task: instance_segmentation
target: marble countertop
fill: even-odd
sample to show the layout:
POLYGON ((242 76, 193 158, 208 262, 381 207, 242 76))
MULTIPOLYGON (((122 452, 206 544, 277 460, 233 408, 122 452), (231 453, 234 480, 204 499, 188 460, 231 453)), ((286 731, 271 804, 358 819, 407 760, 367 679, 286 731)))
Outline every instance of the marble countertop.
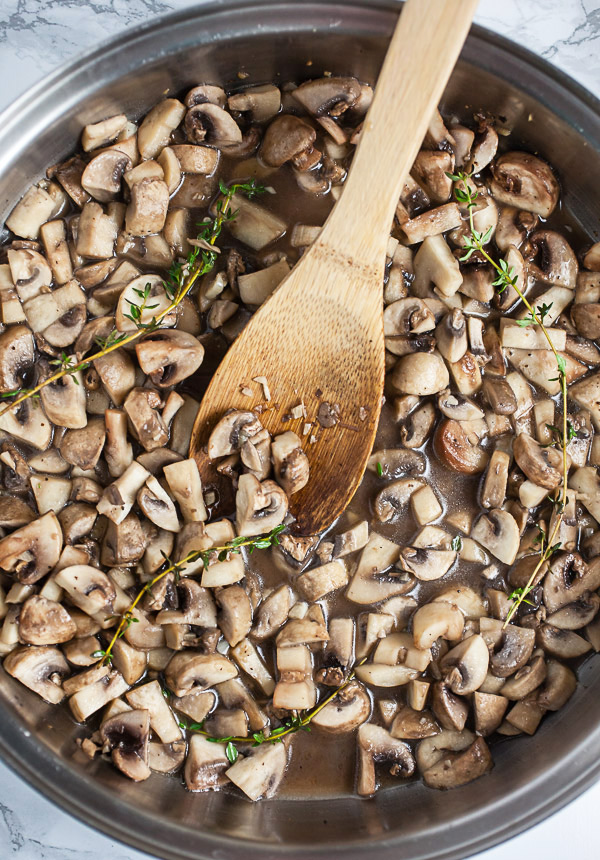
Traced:
MULTIPOLYGON (((146 21, 153 16, 194 5, 186 0, 0 0, 0 80, 4 81, 0 94, 0 108, 62 62, 111 35, 146 21)), ((539 53, 600 97, 600 0, 481 0, 476 21, 539 53)), ((146 856, 104 837, 63 813, 0 763, 0 858, 22 860, 106 860, 147 860, 146 856)), ((597 859, 597 811, 600 806, 600 782, 563 810, 529 831, 502 845, 478 855, 477 860, 542 859, 575 856, 580 860, 597 859)))

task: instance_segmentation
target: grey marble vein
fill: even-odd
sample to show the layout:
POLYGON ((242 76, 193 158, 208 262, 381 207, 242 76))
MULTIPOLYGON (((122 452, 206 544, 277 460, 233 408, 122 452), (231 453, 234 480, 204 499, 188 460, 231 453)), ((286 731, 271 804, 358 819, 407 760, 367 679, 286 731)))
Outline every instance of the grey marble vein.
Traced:
MULTIPOLYGON (((102 40, 159 14, 193 5, 193 0, 0 0, 0 109, 32 84, 61 63, 102 40)), ((600 0, 481 0, 477 17, 478 22, 545 57, 600 97, 600 0)), ((99 834, 63 813, 38 794, 0 763, 0 860, 144 860, 145 856, 99 834)), ((580 860, 596 860, 598 854, 596 829, 597 811, 600 806, 600 788, 599 784, 568 807, 539 826, 506 844, 479 855, 478 860, 512 860, 526 857, 530 860, 575 856, 580 860)))

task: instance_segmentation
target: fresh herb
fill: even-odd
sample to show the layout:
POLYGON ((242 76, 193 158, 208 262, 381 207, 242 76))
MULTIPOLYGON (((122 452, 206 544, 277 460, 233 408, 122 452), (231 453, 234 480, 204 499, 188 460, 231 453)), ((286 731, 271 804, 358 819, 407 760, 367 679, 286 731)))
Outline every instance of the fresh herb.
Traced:
POLYGON ((376 471, 378 476, 381 477, 383 474, 383 468, 381 462, 377 462, 376 465, 376 471))
POLYGON ((239 754, 237 748, 232 741, 228 741, 226 747, 225 753, 228 760, 231 764, 235 763, 237 759, 239 754))
POLYGON ((570 436, 567 414, 567 395, 566 360, 556 349, 544 322, 552 306, 544 304, 535 309, 518 286, 518 279, 512 267, 503 259, 496 261, 484 247, 491 235, 490 229, 484 235, 475 229, 473 214, 479 192, 471 185, 472 175, 462 172, 455 174, 447 174, 454 183, 454 193, 456 200, 467 208, 469 231, 464 243, 464 254, 460 259, 465 262, 475 253, 492 266, 497 276, 493 283, 502 292, 507 288, 512 288, 529 312, 521 324, 539 326, 556 360, 559 375, 550 381, 559 381, 563 410, 562 429, 560 433, 560 446, 562 450, 563 470, 562 490, 557 488, 555 496, 552 500, 557 513, 555 525, 549 539, 540 541, 539 559, 524 588, 515 590, 512 605, 504 625, 508 625, 533 588, 539 570, 557 550, 560 545, 555 540, 559 533, 568 499, 566 495, 569 465, 567 447, 570 436))
POLYGON ((457 535, 452 539, 451 543, 451 547, 454 551, 459 552, 462 548, 462 541, 461 536, 457 535))
POLYGON ((239 553, 242 547, 248 547, 250 552, 256 549, 264 549, 280 543, 278 536, 286 526, 282 523, 267 534, 254 537, 240 536, 221 546, 214 547, 209 550, 196 550, 192 551, 179 561, 174 562, 164 552, 165 567, 148 583, 142 587, 128 608, 120 617, 120 621, 106 650, 102 655, 104 662, 109 662, 112 658, 112 650, 117 640, 123 636, 132 623, 140 621, 133 613, 142 597, 147 593, 152 594, 152 587, 169 573, 173 573, 177 583, 183 570, 190 564, 200 560, 206 568, 213 561, 224 561, 230 553, 239 553))
POLYGON ((162 322, 178 307, 200 277, 212 270, 218 257, 214 247, 224 225, 235 218, 238 212, 231 209, 232 198, 239 191, 251 198, 267 190, 252 179, 247 183, 234 183, 229 186, 220 181, 219 187, 222 196, 217 200, 215 217, 203 223, 197 238, 204 246, 193 248, 185 263, 175 262, 169 271, 163 285, 170 304, 148 322, 144 322, 141 317, 145 311, 154 309, 157 305, 148 304, 151 290, 149 284, 142 290, 135 290, 141 302, 129 301, 130 311, 125 316, 135 324, 135 331, 124 334, 114 330, 104 340, 97 340, 98 350, 83 361, 75 362, 63 353, 61 359, 51 361, 58 369, 31 389, 20 388, 2 395, 4 399, 15 398, 0 409, 0 417, 30 398, 38 396, 41 390, 68 375, 78 382, 75 374, 87 368, 92 362, 109 354, 120 347, 131 343, 160 327, 162 322))
POLYGON ((526 598, 525 588, 521 588, 523 587, 514 589, 509 596, 509 599, 514 602, 522 602, 532 606, 536 605, 531 601, 526 598))

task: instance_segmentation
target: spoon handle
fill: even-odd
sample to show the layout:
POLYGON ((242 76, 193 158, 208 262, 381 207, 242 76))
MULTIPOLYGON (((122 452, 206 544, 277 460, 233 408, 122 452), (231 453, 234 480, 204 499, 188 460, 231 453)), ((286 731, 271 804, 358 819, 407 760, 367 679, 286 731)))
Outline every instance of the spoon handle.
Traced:
POLYGON ((328 246, 349 261, 360 261, 361 265, 382 264, 394 213, 403 185, 421 145, 430 121, 446 86, 469 30, 478 0, 406 0, 380 72, 373 101, 364 122, 359 143, 343 193, 322 230, 319 244, 328 246))

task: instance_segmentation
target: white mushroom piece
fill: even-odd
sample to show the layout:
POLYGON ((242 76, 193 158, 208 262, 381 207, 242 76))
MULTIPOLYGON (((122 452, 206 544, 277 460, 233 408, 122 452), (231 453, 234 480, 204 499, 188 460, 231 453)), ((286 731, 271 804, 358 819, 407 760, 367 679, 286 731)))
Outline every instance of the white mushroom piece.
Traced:
POLYGON ((308 459, 302 448, 300 438, 290 430, 280 435, 275 437, 271 446, 271 454, 273 459, 275 478, 288 496, 300 491, 309 481, 309 466, 308 459))
POLYGON ((136 352, 138 361, 141 368, 149 377, 152 383, 160 388, 177 384, 191 375, 200 367, 204 356, 204 347, 196 338, 185 332, 177 330, 160 330, 147 335, 136 343, 136 352))
POLYGON ((100 729, 100 737, 106 751, 110 751, 112 760, 116 767, 133 781, 141 781, 146 779, 152 774, 148 764, 148 751, 150 722, 148 711, 143 709, 135 709, 122 712, 102 722, 100 729))
POLYGON ((288 499, 284 491, 273 481, 267 480, 260 483, 253 474, 242 474, 239 479, 236 497, 236 527, 239 535, 253 536, 268 533, 283 522, 288 510, 288 499))
POLYGON ((0 540, 0 568, 15 575, 19 581, 28 584, 35 583, 51 571, 58 562, 63 543, 63 537, 60 525, 54 513, 50 512, 26 525, 0 540))
POLYGON ((348 732, 354 730, 368 720, 371 712, 371 701, 363 685, 358 682, 351 682, 311 720, 311 725, 328 732, 348 732))
POLYGON ((287 764, 287 751, 285 743, 276 743, 274 744, 265 744, 250 752, 243 758, 239 758, 226 772, 227 778, 243 791, 249 799, 256 801, 262 798, 272 797, 276 792, 284 776, 287 764))
POLYGON ((59 648, 44 646, 30 646, 13 650, 6 657, 3 664, 4 668, 8 674, 17 679, 25 686, 42 697, 46 701, 52 704, 59 704, 65 696, 61 683, 63 677, 68 676, 70 670, 66 660, 59 648))
POLYGON ((500 202, 531 212, 546 218, 552 213, 558 201, 559 195, 558 183, 549 165, 536 156, 522 152, 510 152, 502 155, 495 162, 492 169, 493 178, 489 185, 491 194, 500 202))
POLYGON ((409 746, 405 743, 395 738, 385 729, 371 723, 363 723, 358 730, 358 751, 359 763, 357 791, 362 796, 369 796, 375 793, 377 786, 375 767, 376 762, 391 764, 390 773, 394 776, 399 776, 405 778, 411 777, 415 770, 415 761, 409 746))

